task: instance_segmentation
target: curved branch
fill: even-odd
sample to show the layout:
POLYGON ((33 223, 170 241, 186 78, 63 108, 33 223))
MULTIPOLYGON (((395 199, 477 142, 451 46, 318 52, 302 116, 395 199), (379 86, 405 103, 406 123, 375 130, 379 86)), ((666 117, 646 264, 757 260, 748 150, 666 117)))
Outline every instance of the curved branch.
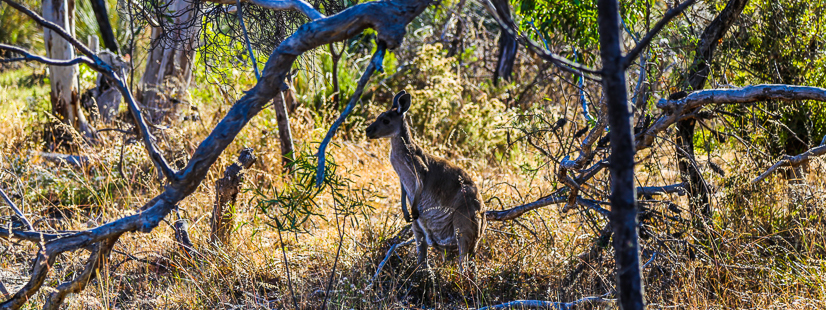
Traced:
POLYGON ((571 73, 583 76, 594 81, 601 81, 597 76, 602 75, 601 71, 586 66, 569 60, 554 53, 548 51, 526 37, 519 34, 515 28, 510 25, 515 25, 510 16, 503 16, 495 7, 490 0, 482 0, 480 1, 499 24, 501 28, 518 40, 522 42, 527 48, 535 53, 545 60, 550 62, 562 69, 571 73))
MULTIPOLYGON (((292 10, 300 12, 312 21, 326 17, 311 6, 308 2, 301 0, 245 0, 241 2, 246 2, 254 4, 264 8, 280 11, 287 10, 292 10)), ((236 5, 236 0, 203 0, 219 4, 236 5)))
MULTIPOLYGON (((428 0, 392 0, 367 2, 349 8, 335 15, 302 25, 296 32, 280 44, 271 55, 257 84, 239 100, 232 107, 204 141, 200 143, 186 167, 174 174, 178 182, 171 182, 162 193, 145 204, 137 213, 94 228, 49 241, 43 246, 32 268, 32 279, 9 300, 0 305, 0 309, 18 309, 40 288, 56 255, 63 252, 79 249, 124 233, 137 231, 150 232, 170 213, 180 201, 194 192, 205 178, 211 166, 245 126, 279 91, 294 62, 299 55, 316 47, 350 38, 369 28, 376 29, 378 42, 391 49, 399 46, 404 38, 406 25, 425 10, 432 1, 428 0)), ((24 8, 7 0, 1 0, 16 8, 24 8)), ((122 80, 117 80, 120 87, 126 89, 122 80)))
POLYGON ((787 155, 764 172, 751 182, 753 184, 757 183, 761 181, 780 168, 785 166, 796 167, 811 160, 812 158, 820 156, 826 154, 826 145, 822 145, 817 147, 810 149, 803 153, 795 156, 789 156, 787 155))
POLYGON ((644 37, 636 44, 634 48, 623 57, 622 64, 622 68, 628 68, 643 50, 643 49, 649 45, 652 40, 662 29, 666 25, 675 17, 680 14, 690 6, 694 4, 697 0, 688 0, 678 6, 667 11, 664 15, 644 37))
POLYGON ((690 93, 685 97, 678 100, 672 100, 662 99, 657 103, 657 107, 664 110, 693 109, 704 105, 716 103, 721 104, 746 103, 771 100, 787 101, 808 100, 812 100, 826 102, 826 88, 780 84, 760 84, 740 88, 726 89, 712 89, 697 91, 690 93))
POLYGON ((519 300, 497 305, 484 307, 478 310, 516 309, 530 309, 534 308, 543 309, 550 309, 567 310, 575 306, 580 303, 598 303, 602 304, 607 303, 613 303, 617 301, 613 299, 607 299, 602 296, 590 296, 592 297, 587 297, 571 302, 566 303, 564 302, 557 302, 534 300, 519 300))
POLYGON ((0 187, 0 196, 17 215, 29 229, 33 231, 35 230, 32 224, 31 223, 24 214, 14 203, 0 187))
POLYGON ((22 57, 0 59, 0 63, 6 63, 18 61, 34 61, 56 66, 72 66, 81 63, 89 65, 94 65, 93 61, 87 57, 83 56, 68 60, 62 60, 47 58, 42 56, 34 55, 23 49, 18 47, 0 44, 0 50, 7 50, 24 56, 22 57))
POLYGON ((324 179, 326 155, 325 151, 327 146, 331 141, 337 130, 344 121, 360 99, 363 92, 364 88, 372 75, 374 71, 383 71, 382 65, 386 48, 383 43, 380 42, 375 53, 371 59, 365 71, 357 83, 357 87, 354 93, 345 109, 328 131, 320 146, 317 154, 318 158, 318 162, 316 182, 316 187, 320 187, 324 179))
POLYGON ((678 100, 672 100, 662 99, 657 103, 657 107, 666 111, 647 130, 636 135, 636 151, 652 146, 654 140, 657 135, 681 119, 685 112, 713 103, 723 104, 748 103, 769 100, 789 101, 806 100, 813 100, 826 102, 826 88, 777 84, 761 84, 731 89, 711 89, 692 92, 685 97, 678 100))

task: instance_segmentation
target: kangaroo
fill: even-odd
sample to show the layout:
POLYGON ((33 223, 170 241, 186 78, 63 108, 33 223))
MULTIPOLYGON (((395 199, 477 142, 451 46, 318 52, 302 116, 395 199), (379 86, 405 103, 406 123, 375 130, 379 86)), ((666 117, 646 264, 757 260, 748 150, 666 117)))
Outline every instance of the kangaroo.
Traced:
POLYGON ((417 247, 418 265, 429 268, 427 257, 428 246, 446 250, 458 250, 459 270, 464 272, 464 266, 474 256, 485 226, 485 219, 483 214, 484 204, 477 188, 468 174, 459 167, 450 163, 444 159, 428 154, 412 140, 410 130, 404 119, 405 113, 409 110, 412 96, 401 90, 395 97, 389 110, 380 114, 374 122, 366 128, 366 134, 369 139, 391 138, 390 161, 401 181, 404 201, 405 192, 411 201, 412 225, 417 247))

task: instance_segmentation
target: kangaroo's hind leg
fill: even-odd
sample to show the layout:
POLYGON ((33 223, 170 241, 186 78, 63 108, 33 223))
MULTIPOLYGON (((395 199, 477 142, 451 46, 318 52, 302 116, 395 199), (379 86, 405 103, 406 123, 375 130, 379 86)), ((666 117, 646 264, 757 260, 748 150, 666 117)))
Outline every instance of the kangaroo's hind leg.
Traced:
MULTIPOLYGON (((467 266, 475 267, 474 260, 476 252, 479 237, 480 237, 479 229, 480 224, 479 220, 476 216, 475 212, 456 212, 454 215, 454 228, 459 251, 458 262, 459 272, 464 273, 467 266)), ((472 268, 470 271, 475 273, 475 268, 472 268)))
POLYGON ((428 245, 426 236, 424 231, 419 222, 419 220, 414 220, 412 226, 415 240, 417 247, 417 262, 420 268, 429 269, 429 266, 427 257, 428 245))

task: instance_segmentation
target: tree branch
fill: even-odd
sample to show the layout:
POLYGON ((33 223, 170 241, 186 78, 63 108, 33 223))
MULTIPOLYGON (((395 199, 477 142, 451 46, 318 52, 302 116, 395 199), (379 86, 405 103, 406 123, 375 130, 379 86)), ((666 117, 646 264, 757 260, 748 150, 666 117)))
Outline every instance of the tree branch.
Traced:
POLYGON ((820 146, 812 148, 801 154, 794 156, 785 155, 784 158, 777 162, 751 182, 753 184, 757 183, 761 181, 780 168, 785 166, 796 167, 802 164, 807 162, 816 157, 826 154, 826 145, 820 145, 820 146))
MULTIPOLYGON (((324 18, 326 17, 311 6, 308 2, 301 0, 245 0, 241 2, 246 2, 254 4, 264 8, 280 11, 287 10, 292 10, 300 12, 313 21, 324 18)), ((236 5, 236 0, 203 0, 219 4, 236 5)))
POLYGON ((70 233, 46 233, 35 231, 23 231, 11 229, 7 227, 0 227, 0 238, 7 239, 14 239, 27 241, 34 242, 46 242, 66 236, 70 235, 70 233))
POLYGON ((601 75, 601 71, 590 68, 586 66, 569 60, 545 49, 540 46, 526 37, 521 35, 510 25, 515 25, 510 16, 503 16, 495 7, 490 0, 480 0, 481 4, 483 4, 488 11, 497 21, 502 29, 524 44, 527 48, 535 53, 545 60, 550 62, 562 69, 571 73, 577 74, 592 80, 601 81, 597 76, 601 75))
POLYGON ((601 304, 610 303, 614 303, 617 301, 613 299, 607 299, 602 296, 590 296, 592 297, 587 297, 571 302, 563 303, 565 302, 557 302, 534 300, 519 300, 497 305, 484 307, 478 310, 516 309, 529 309, 533 308, 544 309, 550 309, 567 310, 575 306, 580 303, 597 303, 601 304))
POLYGON ((646 131, 639 133, 636 137, 636 147, 637 151, 651 146, 657 134, 663 131, 679 120, 685 113, 708 104, 724 104, 747 103, 769 100, 789 101, 806 100, 826 101, 826 88, 777 84, 762 84, 730 89, 711 89, 692 92, 682 99, 676 100, 662 99, 657 103, 657 107, 667 112, 659 117, 646 131))
POLYGON ((696 0, 687 0, 678 6, 667 11, 664 15, 644 37, 635 46, 635 47, 624 56, 622 66, 624 68, 628 68, 644 49, 644 48, 648 46, 655 36, 674 18, 696 2, 696 0))
MULTIPOLYGON (((235 103, 206 139, 201 142, 184 169, 175 173, 177 182, 171 182, 162 193, 146 203, 136 214, 124 217, 97 227, 65 236, 45 243, 34 262, 30 281, 25 285, 9 300, 0 305, 0 309, 18 309, 40 288, 55 258, 59 253, 76 250, 124 233, 138 231, 147 233, 153 230, 175 207, 177 203, 194 192, 205 178, 212 165, 250 120, 280 91, 284 80, 298 56, 316 47, 350 38, 369 28, 376 29, 378 42, 391 49, 399 46, 404 38, 406 25, 425 10, 432 1, 428 0, 390 0, 366 2, 351 7, 335 15, 305 24, 279 45, 271 55, 257 84, 235 103)), ((9 0, 1 0, 16 8, 27 9, 9 0)), ((127 89, 120 79, 119 84, 122 89, 127 89)))
POLYGON ((360 100, 363 92, 364 88, 372 75, 374 71, 383 71, 382 66, 386 49, 385 45, 379 41, 377 49, 370 62, 358 82, 357 87, 354 93, 345 109, 328 131, 320 146, 317 154, 318 158, 318 162, 316 182, 316 187, 320 187, 324 179, 326 155, 326 148, 331 141, 337 130, 360 100))
POLYGON ((7 50, 24 56, 22 57, 0 59, 0 63, 6 63, 18 61, 35 61, 56 66, 72 66, 81 63, 89 65, 94 65, 93 61, 87 57, 83 56, 68 60, 59 60, 31 54, 24 49, 15 46, 11 46, 3 44, 0 44, 0 50, 7 50))
POLYGON ((25 14, 44 27, 50 29, 73 45, 77 49, 87 56, 92 59, 92 63, 85 63, 93 69, 114 80, 120 92, 127 102, 136 124, 140 131, 147 151, 151 160, 156 167, 170 182, 174 182, 178 181, 174 171, 170 168, 166 160, 154 145, 154 138, 151 134, 147 125, 143 118, 142 114, 135 101, 122 76, 122 72, 115 72, 113 68, 99 57, 87 47, 81 43, 59 26, 49 21, 22 5, 10 0, 0 0, 6 3, 25 14))
POLYGON ((33 231, 35 230, 32 224, 31 223, 24 214, 14 203, 0 187, 0 195, 2 198, 8 205, 17 215, 29 229, 33 231))
POLYGON ((684 183, 679 183, 675 184, 660 186, 637 187, 637 191, 638 195, 643 196, 650 196, 664 194, 676 193, 681 196, 686 194, 685 185, 684 183))
POLYGON ((716 103, 721 104, 746 103, 771 100, 787 101, 808 100, 813 100, 826 102, 826 88, 778 84, 760 84, 740 88, 726 89, 711 89, 692 92, 682 99, 674 100, 661 99, 657 104, 658 108, 666 110, 689 109, 693 109, 704 105, 716 103))

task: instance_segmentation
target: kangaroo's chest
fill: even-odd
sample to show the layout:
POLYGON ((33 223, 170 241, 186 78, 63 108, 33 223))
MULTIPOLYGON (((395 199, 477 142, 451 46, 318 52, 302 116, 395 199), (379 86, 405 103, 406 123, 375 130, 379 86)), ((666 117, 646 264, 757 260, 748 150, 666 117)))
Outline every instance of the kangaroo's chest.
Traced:
POLYGON ((457 242, 453 224, 453 209, 446 205, 439 199, 427 190, 423 190, 419 193, 418 206, 413 206, 413 202, 417 193, 419 188, 424 186, 425 176, 422 174, 424 169, 417 169, 411 159, 405 158, 391 152, 391 163, 395 171, 399 177, 402 185, 407 194, 407 199, 411 206, 417 208, 420 217, 415 221, 429 246, 449 248, 453 248, 457 246, 457 242))
POLYGON ((390 156, 391 163, 394 170, 399 177, 401 184, 404 188, 411 203, 418 188, 422 183, 424 181, 423 176, 418 175, 415 168, 412 163, 411 160, 396 152, 391 151, 390 156))

